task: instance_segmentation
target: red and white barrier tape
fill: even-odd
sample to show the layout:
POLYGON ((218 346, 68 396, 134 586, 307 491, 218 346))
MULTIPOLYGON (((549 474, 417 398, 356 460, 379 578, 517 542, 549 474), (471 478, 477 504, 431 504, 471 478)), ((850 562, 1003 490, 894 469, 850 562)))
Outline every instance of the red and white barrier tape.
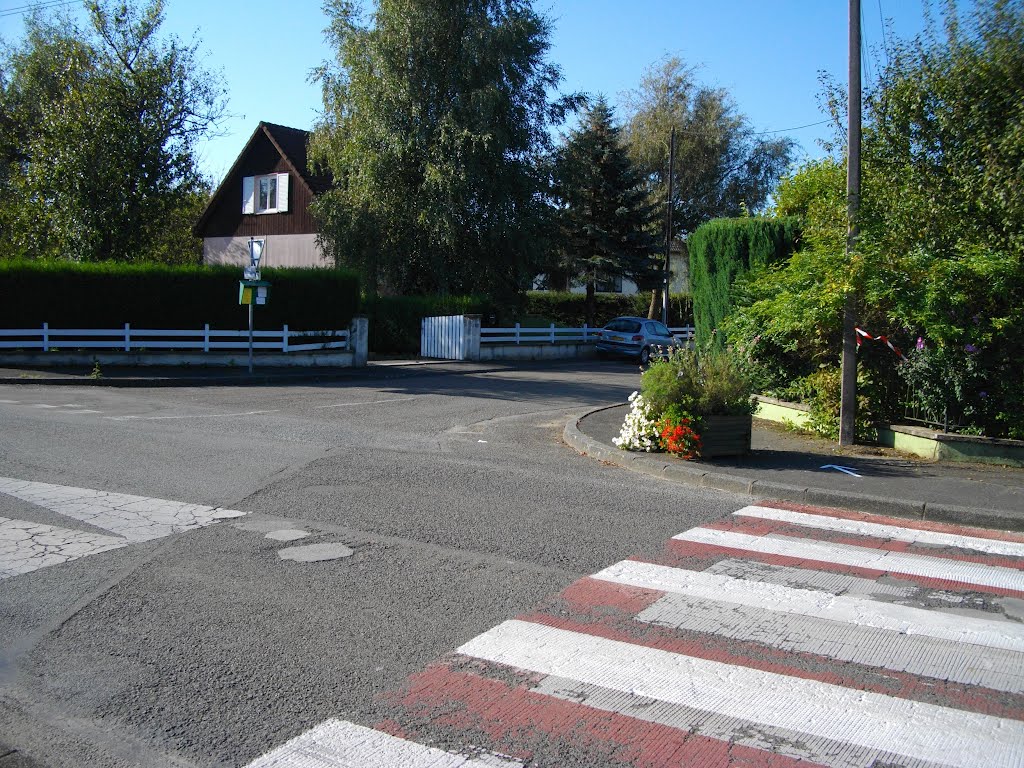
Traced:
POLYGON ((902 360, 906 359, 905 355, 884 335, 873 336, 859 327, 855 327, 857 347, 859 349, 862 343, 862 337, 867 339, 880 341, 884 343, 902 360))

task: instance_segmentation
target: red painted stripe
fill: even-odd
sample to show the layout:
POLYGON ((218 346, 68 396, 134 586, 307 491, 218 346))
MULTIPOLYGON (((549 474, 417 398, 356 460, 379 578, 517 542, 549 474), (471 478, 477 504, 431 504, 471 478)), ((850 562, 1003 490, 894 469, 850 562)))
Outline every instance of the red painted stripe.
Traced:
POLYGON ((631 617, 641 612, 652 605, 666 593, 661 591, 614 583, 602 580, 585 577, 574 583, 561 592, 555 599, 575 609, 588 609, 597 606, 605 613, 617 612, 631 617))
POLYGON ((1020 543, 1024 543, 1024 534, 963 526, 954 524, 917 520, 908 518, 896 518, 847 510, 771 500, 757 501, 755 505, 856 521, 870 522, 918 530, 1020 543))
POLYGON ((908 542, 809 527, 794 523, 740 515, 734 515, 729 518, 704 525, 703 528, 762 536, 772 534, 795 538, 856 546, 865 548, 912 554, 1020 570, 1024 570, 1024 559, 1005 556, 978 553, 950 547, 937 547, 933 545, 918 545, 908 542))
MULTIPOLYGON (((455 739, 524 760, 534 760, 543 765, 581 764, 627 765, 639 768, 663 768, 667 766, 735 767, 810 768, 816 764, 800 760, 597 709, 585 705, 531 692, 526 686, 453 668, 453 664, 438 664, 410 677, 403 691, 389 695, 386 700, 396 711, 387 723, 391 728, 399 722, 404 733, 441 743, 455 739)), ((501 675, 500 667, 491 673, 501 675)), ((482 672, 485 665, 475 665, 482 672)))
POLYGON ((604 603, 616 603, 621 585, 588 578, 581 581, 592 583, 584 590, 567 590, 537 611, 518 616, 519 620, 531 622, 693 657, 907 699, 937 704, 946 707, 1024 720, 1024 695, 1017 694, 886 669, 857 662, 839 661, 817 654, 784 650, 752 641, 734 639, 718 635, 655 625, 635 620, 635 616, 607 610, 604 603))
POLYGON ((705 570, 722 559, 734 558, 790 567, 795 567, 856 576, 869 579, 877 579, 883 576, 914 586, 931 589, 939 589, 957 592, 978 592, 1003 596, 1024 597, 1024 591, 1008 589, 986 585, 978 585, 957 581, 932 578, 838 564, 795 557, 755 552, 748 550, 673 539, 669 541, 662 556, 650 562, 693 570, 705 570))

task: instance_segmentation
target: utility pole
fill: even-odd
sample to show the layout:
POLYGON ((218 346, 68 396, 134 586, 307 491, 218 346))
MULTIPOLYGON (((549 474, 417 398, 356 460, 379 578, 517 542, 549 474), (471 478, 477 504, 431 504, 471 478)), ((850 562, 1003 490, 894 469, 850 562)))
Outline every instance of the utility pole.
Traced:
POLYGON ((676 131, 674 125, 671 130, 670 145, 670 154, 668 174, 667 219, 665 255, 663 299, 662 304, 662 320, 666 327, 669 323, 669 298, 671 278, 670 264, 673 222, 673 192, 674 170, 675 142, 676 131))
MULTIPOLYGON (((849 77, 848 100, 848 163, 847 186, 848 210, 848 233, 846 249, 847 265, 851 264, 858 234, 857 220, 860 200, 861 162, 861 56, 860 0, 849 0, 849 77)), ((857 371, 855 295, 851 289, 845 296, 842 338, 840 425, 839 442, 841 446, 853 445, 855 438, 857 371)))

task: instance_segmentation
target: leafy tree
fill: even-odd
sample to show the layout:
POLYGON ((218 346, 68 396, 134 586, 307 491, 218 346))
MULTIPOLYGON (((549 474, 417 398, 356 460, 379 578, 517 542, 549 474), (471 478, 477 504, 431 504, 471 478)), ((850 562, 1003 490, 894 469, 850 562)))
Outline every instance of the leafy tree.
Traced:
POLYGON ((602 97, 584 116, 580 127, 572 132, 557 154, 555 164, 555 193, 561 207, 560 218, 563 264, 571 275, 584 277, 586 282, 586 321, 595 324, 595 285, 599 279, 623 275, 642 285, 656 281, 660 267, 654 258, 656 244, 650 232, 654 207, 647 201, 642 178, 631 161, 621 140, 621 129, 614 124, 612 111, 602 97))
POLYGON ((188 234, 188 217, 195 213, 208 191, 196 167, 194 145, 223 114, 224 102, 220 84, 196 65, 196 46, 158 36, 163 17, 163 0, 151 0, 143 7, 124 2, 89 0, 87 7, 91 28, 85 31, 63 16, 48 18, 37 11, 28 18, 23 43, 4 52, 2 67, 6 75, 0 100, 6 118, 0 126, 0 158, 5 170, 1 178, 9 203, 1 221, 18 255, 89 260, 109 259, 127 261, 154 258, 172 261, 195 261, 199 242, 188 234))
POLYGON ((548 21, 533 11, 529 0, 377 0, 370 24, 365 24, 352 0, 327 0, 325 10, 331 20, 325 34, 337 55, 312 73, 323 89, 324 109, 309 150, 315 166, 331 170, 336 185, 315 204, 324 246, 337 262, 356 266, 364 275, 369 292, 446 293, 488 292, 501 297, 520 292, 532 275, 532 261, 543 250, 547 208, 542 195, 546 182, 537 160, 551 146, 547 129, 579 101, 575 97, 553 101, 548 97, 561 78, 558 69, 545 61, 550 30, 548 21))
MULTIPOLYGON (((850 260, 844 255, 845 225, 841 164, 826 162, 804 170, 780 189, 780 210, 806 214, 805 236, 809 244, 780 271, 763 273, 746 285, 748 306, 734 318, 731 333, 759 343, 759 361, 773 361, 775 384, 791 382, 813 367, 834 365, 839 352, 842 296, 851 289, 858 296, 857 317, 863 328, 890 336, 911 358, 903 365, 886 349, 862 348, 860 358, 872 402, 898 407, 906 391, 901 375, 940 424, 944 415, 991 435, 1024 437, 1024 387, 1018 365, 1024 353, 1024 71, 1024 10, 1019 0, 978 0, 970 14, 962 16, 953 2, 943 5, 944 26, 933 25, 913 41, 892 44, 877 85, 866 95, 863 146, 863 178, 857 249, 850 260), (772 355, 766 338, 789 357, 772 355)), ((842 103, 834 85, 826 95, 830 104, 842 103)))
POLYGON ((739 216, 762 209, 791 160, 794 144, 789 138, 766 138, 756 133, 746 116, 741 113, 726 90, 702 85, 697 81, 695 69, 676 57, 670 57, 647 69, 638 88, 629 95, 627 133, 631 156, 646 178, 651 201, 659 204, 663 216, 668 183, 669 144, 672 128, 676 128, 676 148, 673 191, 673 238, 694 232, 698 226, 714 218, 739 216))

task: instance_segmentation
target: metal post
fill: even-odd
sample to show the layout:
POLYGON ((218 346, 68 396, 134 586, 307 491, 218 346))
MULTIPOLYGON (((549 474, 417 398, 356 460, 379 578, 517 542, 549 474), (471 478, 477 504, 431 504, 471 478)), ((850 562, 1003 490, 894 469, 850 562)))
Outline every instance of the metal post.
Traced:
POLYGON ((251 302, 248 307, 249 333, 248 360, 248 372, 251 376, 253 372, 253 346, 254 324, 254 312, 255 296, 251 296, 251 302))
POLYGON ((675 127, 673 126, 670 139, 670 153, 668 179, 667 214, 664 278, 662 317, 662 322, 668 326, 668 317, 670 282, 671 278, 670 265, 673 221, 673 195, 675 144, 675 127))
MULTIPOLYGON (((848 164, 847 185, 848 211, 847 264, 851 263, 858 235, 857 218, 859 208, 861 167, 860 161, 861 139, 861 51, 860 0, 849 0, 849 33, 848 164)), ((855 324, 855 296, 852 290, 846 294, 844 305, 841 369, 841 393, 839 445, 844 446, 853 445, 855 438, 857 370, 855 324)))

